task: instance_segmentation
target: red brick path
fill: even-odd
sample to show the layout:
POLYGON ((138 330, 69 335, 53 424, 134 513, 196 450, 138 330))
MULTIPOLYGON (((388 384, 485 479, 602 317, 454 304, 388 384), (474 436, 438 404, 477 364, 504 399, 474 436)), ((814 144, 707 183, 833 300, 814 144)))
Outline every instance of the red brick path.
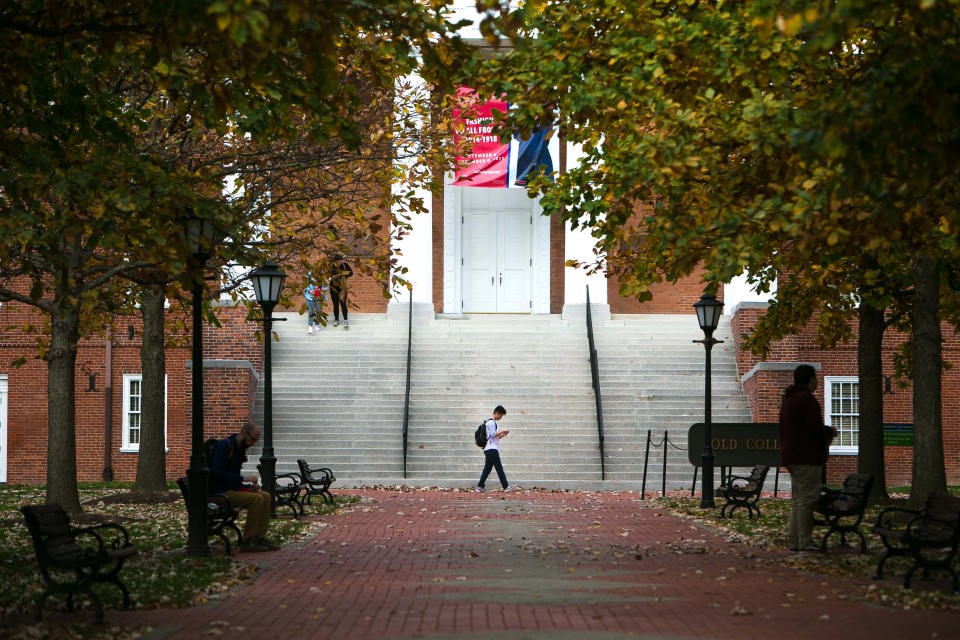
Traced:
POLYGON ((216 605, 183 610, 108 612, 110 623, 154 625, 150 638, 321 638, 342 639, 459 638, 616 640, 621 638, 807 639, 960 638, 960 615, 946 612, 922 612, 885 608, 845 597, 857 585, 854 580, 804 575, 767 561, 786 552, 762 552, 731 543, 695 525, 645 505, 635 493, 475 493, 361 491, 365 500, 350 512, 322 518, 332 524, 309 542, 253 557, 271 564, 256 580, 216 605))

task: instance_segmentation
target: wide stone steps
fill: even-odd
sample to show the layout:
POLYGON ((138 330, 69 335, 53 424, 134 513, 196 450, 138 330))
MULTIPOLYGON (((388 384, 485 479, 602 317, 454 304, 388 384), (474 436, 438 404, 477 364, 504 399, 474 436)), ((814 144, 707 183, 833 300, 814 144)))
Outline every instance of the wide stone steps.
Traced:
MULTIPOLYGON (((690 489, 693 473, 685 452, 687 428, 703 418, 704 348, 691 342, 700 333, 692 316, 616 316, 595 329, 605 426, 604 466, 607 480, 602 481, 595 406, 585 328, 552 316, 470 316, 465 319, 436 318, 413 327, 406 479, 403 475, 402 427, 406 377, 406 318, 400 321, 373 314, 353 314, 350 329, 329 327, 307 336, 304 317, 287 313, 288 321, 274 324, 280 341, 273 344, 273 438, 279 473, 296 471, 296 458, 333 468, 340 486, 395 484, 466 487, 474 485, 483 463, 482 453, 472 442, 472 431, 497 403, 509 409, 502 426, 512 432, 503 442, 502 455, 509 480, 523 485, 556 488, 640 489, 649 428, 654 442, 662 441, 665 429, 671 441, 667 462, 667 490, 690 489)), ((713 349, 713 418, 715 422, 749 422, 749 408, 741 390, 729 341, 713 349)), ((647 487, 660 486, 663 450, 652 447, 647 462, 647 487)), ((262 422, 262 383, 254 415, 262 422)), ((729 339, 729 329, 722 325, 717 338, 729 339)), ((257 448, 251 453, 251 468, 261 453, 257 448)))

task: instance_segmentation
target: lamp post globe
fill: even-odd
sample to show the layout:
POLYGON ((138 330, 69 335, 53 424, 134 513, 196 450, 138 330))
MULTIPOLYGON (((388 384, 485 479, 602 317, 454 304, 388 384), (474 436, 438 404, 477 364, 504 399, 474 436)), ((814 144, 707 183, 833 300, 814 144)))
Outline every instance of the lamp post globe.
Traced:
POLYGON ((703 344, 705 349, 705 393, 704 426, 704 443, 701 457, 702 475, 701 508, 714 508, 714 457, 712 445, 711 402, 711 353, 713 345, 723 341, 713 339, 713 334, 718 326, 723 306, 722 301, 718 300, 715 295, 704 293, 693 306, 697 315, 698 322, 704 333, 704 339, 693 342, 703 344))
MULTIPOLYGON (((276 460, 272 438, 272 358, 271 354, 272 332, 272 312, 279 299, 286 274, 274 262, 267 260, 263 266, 251 272, 250 277, 258 304, 262 307, 264 322, 264 408, 263 431, 264 443, 260 463, 262 486, 268 491, 273 491, 276 474, 276 460)), ((271 515, 275 515, 275 503, 271 492, 271 515)))
POLYGON ((202 305, 205 264, 212 254, 219 235, 214 221, 208 218, 202 218, 190 212, 182 220, 185 242, 190 251, 190 269, 192 277, 192 336, 191 375, 192 379, 191 404, 191 452, 187 478, 189 491, 188 500, 188 532, 187 551, 188 555, 209 556, 207 512, 207 505, 209 470, 203 446, 203 357, 202 334, 202 305))
POLYGON ((182 222, 188 247, 194 260, 198 261, 201 267, 212 254, 214 246, 219 238, 219 233, 213 220, 209 218, 203 218, 191 213, 183 218, 182 222))

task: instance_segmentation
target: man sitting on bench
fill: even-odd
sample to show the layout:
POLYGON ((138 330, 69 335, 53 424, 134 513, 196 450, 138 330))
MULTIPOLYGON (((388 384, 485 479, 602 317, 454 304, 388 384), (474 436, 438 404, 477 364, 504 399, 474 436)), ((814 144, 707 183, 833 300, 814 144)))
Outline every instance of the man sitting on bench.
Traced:
POLYGON ((258 476, 241 476, 241 466, 247 459, 247 450, 260 439, 261 432, 260 427, 247 420, 239 432, 219 441, 214 449, 209 465, 211 469, 210 488, 211 493, 219 493, 224 495, 235 510, 247 509, 247 516, 240 550, 249 552, 274 551, 280 548, 267 541, 265 537, 269 524, 271 505, 270 493, 260 490, 258 476))

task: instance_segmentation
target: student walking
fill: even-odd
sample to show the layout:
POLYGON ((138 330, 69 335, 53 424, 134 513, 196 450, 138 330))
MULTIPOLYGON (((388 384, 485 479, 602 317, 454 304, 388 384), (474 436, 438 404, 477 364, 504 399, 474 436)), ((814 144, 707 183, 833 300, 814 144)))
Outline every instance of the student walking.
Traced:
POLYGON ((499 453, 499 440, 509 435, 509 430, 500 430, 498 423, 507 413, 503 405, 499 405, 492 411, 492 417, 488 418, 485 425, 486 429, 487 441, 484 449, 485 463, 476 491, 481 492, 485 491, 485 482, 492 469, 496 469, 498 477, 504 491, 509 491, 519 489, 518 485, 509 485, 503 468, 499 453))

